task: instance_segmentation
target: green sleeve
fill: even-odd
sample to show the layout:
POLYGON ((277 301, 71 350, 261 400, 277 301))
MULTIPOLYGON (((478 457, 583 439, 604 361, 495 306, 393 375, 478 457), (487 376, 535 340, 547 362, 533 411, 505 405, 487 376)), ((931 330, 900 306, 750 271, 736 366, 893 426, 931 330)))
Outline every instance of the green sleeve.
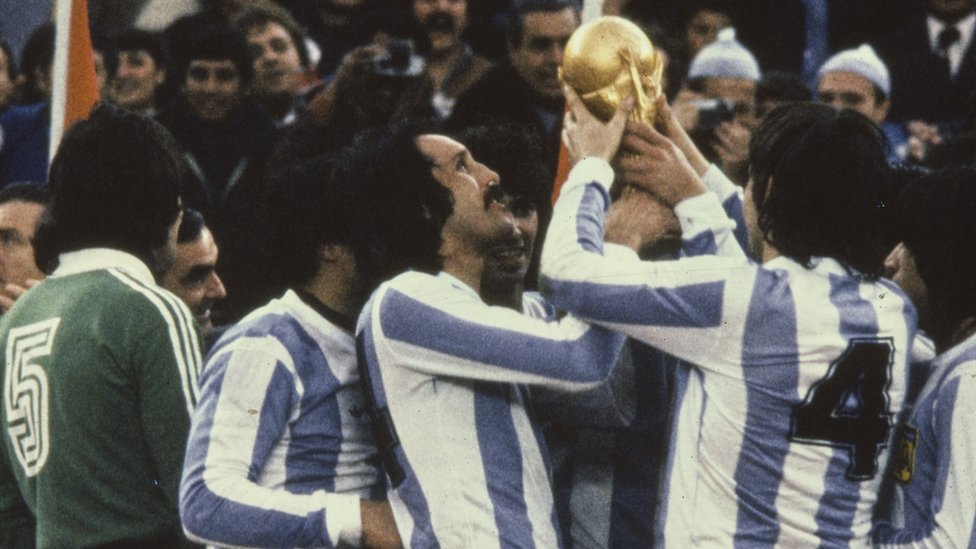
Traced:
POLYGON ((192 411, 198 397, 198 379, 201 361, 199 331, 185 305, 174 296, 161 294, 154 303, 157 313, 155 322, 151 322, 145 331, 136 334, 139 341, 131 346, 139 390, 139 411, 143 429, 157 475, 159 486, 175 508, 178 504, 178 489, 192 411))

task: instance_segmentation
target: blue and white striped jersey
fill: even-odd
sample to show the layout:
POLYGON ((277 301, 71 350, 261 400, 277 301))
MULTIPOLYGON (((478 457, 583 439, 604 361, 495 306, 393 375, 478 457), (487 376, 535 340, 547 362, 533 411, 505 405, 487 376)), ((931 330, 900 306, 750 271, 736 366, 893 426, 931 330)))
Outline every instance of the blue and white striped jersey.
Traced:
POLYGON ((384 499, 378 460, 359 379, 353 335, 328 320, 294 292, 290 291, 250 314, 223 336, 209 355, 201 380, 201 397, 194 413, 180 493, 180 509, 185 531, 196 540, 224 545, 269 547, 335 547, 340 541, 358 543, 360 532, 360 498, 384 499))
MULTIPOLYGON (((557 509, 567 547, 574 549, 624 549, 653 546, 662 470, 667 457, 674 381, 679 369, 689 369, 689 365, 663 352, 630 339, 625 347, 626 362, 616 366, 610 379, 617 387, 600 387, 605 390, 589 403, 550 395, 535 409, 552 422, 546 433, 554 468, 553 482, 557 509)), ((728 217, 737 222, 733 235, 742 247, 748 244, 743 220, 741 190, 713 165, 704 176, 705 183, 718 194, 728 217)), ((683 257, 715 253, 714 236, 707 232, 688 234, 681 251, 683 257)), ((605 243, 604 254, 635 255, 631 250, 605 243)))
MULTIPOLYGON (((540 418, 546 421, 546 439, 553 462, 553 485, 557 509, 567 547, 574 549, 624 549, 653 546, 660 481, 668 450, 674 380, 678 368, 690 368, 684 362, 630 338, 610 378, 598 388, 570 398, 556 391, 533 391, 533 405, 540 418)), ((708 251, 695 249, 702 241, 690 235, 693 241, 686 242, 681 253, 685 256, 708 251)), ((604 254, 635 255, 630 249, 605 243, 604 254)))
POLYGON ((667 453, 671 398, 674 370, 681 362, 630 338, 621 354, 627 358, 615 367, 611 379, 617 387, 604 391, 600 398, 582 402, 565 394, 545 394, 543 399, 532 399, 539 418, 547 421, 545 435, 553 463, 553 485, 557 509, 567 547, 575 549, 625 549, 651 547, 654 542, 655 515, 660 477, 667 453))
POLYGON ((895 414, 900 411, 907 380, 907 355, 915 329, 915 310, 901 291, 888 281, 869 281, 828 258, 818 259, 810 270, 783 256, 759 266, 747 259, 732 237, 732 224, 712 193, 681 202, 675 209, 688 242, 710 245, 717 255, 658 262, 628 261, 594 254, 594 243, 602 241, 603 218, 613 171, 599 160, 585 160, 576 166, 557 203, 542 256, 543 288, 555 304, 591 321, 610 327, 697 366, 679 369, 675 385, 677 413, 659 517, 658 544, 679 547, 694 545, 779 545, 785 547, 866 543, 895 414))
POLYGON ((733 234, 741 249, 748 252, 748 232, 744 221, 743 202, 743 188, 734 183, 715 165, 711 164, 702 176, 702 181, 710 191, 717 195, 728 217, 736 223, 733 234))
POLYGON ((523 292, 522 299, 522 312, 528 316, 548 322, 556 320, 558 311, 540 293, 533 291, 523 292))
POLYGON ((380 286, 363 311, 357 332, 361 366, 371 398, 378 443, 389 482, 389 498, 403 542, 410 547, 560 547, 545 452, 537 426, 525 411, 525 384, 581 390, 597 384, 609 374, 624 337, 568 317, 550 324, 506 308, 487 306, 473 289, 445 272, 435 276, 409 271, 380 286))
POLYGON ((976 336, 972 336, 935 359, 932 371, 907 422, 902 426, 895 440, 890 475, 884 481, 893 484, 895 498, 888 519, 880 522, 875 533, 875 542, 887 547, 976 547, 976 484, 971 476, 976 460, 976 336))

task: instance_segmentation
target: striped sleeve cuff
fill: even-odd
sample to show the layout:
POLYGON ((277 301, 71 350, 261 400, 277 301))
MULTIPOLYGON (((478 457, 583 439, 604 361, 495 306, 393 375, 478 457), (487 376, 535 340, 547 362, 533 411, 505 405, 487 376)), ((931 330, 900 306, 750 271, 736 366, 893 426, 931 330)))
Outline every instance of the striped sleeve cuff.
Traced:
POLYGON ((738 192, 740 188, 734 183, 714 164, 710 164, 706 171, 702 176, 702 181, 708 189, 718 195, 719 199, 723 201, 730 196, 738 192))
POLYGON ((598 183, 608 195, 614 179, 614 172, 610 165, 602 159, 597 157, 587 157, 580 161, 572 168, 567 181, 563 186, 561 192, 565 192, 573 188, 580 186, 584 186, 591 183, 598 183))
POLYGON ((680 223, 684 232, 689 234, 700 231, 700 225, 707 227, 713 227, 732 224, 715 194, 708 192, 683 200, 674 207, 674 212, 680 223))

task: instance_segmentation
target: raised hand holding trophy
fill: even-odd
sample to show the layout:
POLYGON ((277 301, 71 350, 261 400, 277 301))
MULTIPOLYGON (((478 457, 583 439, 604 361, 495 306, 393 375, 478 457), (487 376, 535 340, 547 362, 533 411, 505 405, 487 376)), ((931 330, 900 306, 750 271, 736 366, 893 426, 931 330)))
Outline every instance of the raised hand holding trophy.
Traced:
POLYGON ((650 124, 655 122, 655 101, 661 93, 661 80, 663 69, 663 60, 645 33, 635 24, 623 18, 614 16, 602 16, 579 27, 570 38, 566 46, 560 74, 561 80, 575 90, 590 112, 605 121, 611 118, 624 98, 634 95, 635 107, 631 115, 636 120, 650 124))

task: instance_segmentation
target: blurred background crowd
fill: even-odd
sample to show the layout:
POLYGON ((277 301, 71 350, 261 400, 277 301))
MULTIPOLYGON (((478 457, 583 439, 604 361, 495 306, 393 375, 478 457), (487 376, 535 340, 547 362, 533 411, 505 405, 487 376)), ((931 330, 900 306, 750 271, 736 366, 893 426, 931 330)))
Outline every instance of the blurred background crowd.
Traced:
MULTIPOLYGON (((410 116, 435 117, 452 133, 491 122, 507 122, 524 157, 515 173, 532 173, 534 181, 551 181, 557 160, 564 101, 558 74, 566 41, 580 22, 579 0, 102 0, 89 3, 91 31, 102 101, 155 118, 173 134, 182 149, 188 174, 182 193, 184 204, 201 213, 221 252, 217 269, 222 283, 210 283, 203 301, 221 324, 232 322, 279 291, 265 251, 267 180, 297 158, 338 152, 360 131, 410 116)), ((814 100, 860 111, 885 130, 891 162, 936 167, 973 164, 976 158, 973 129, 976 116, 976 0, 605 0, 602 13, 622 15, 640 25, 666 59, 664 89, 679 119, 708 157, 739 183, 745 183, 749 137, 764 113, 784 102, 814 100)), ((48 2, 10 2, 0 17, 0 188, 21 181, 43 186, 46 179, 54 35, 48 2)), ((540 215, 540 237, 548 223, 550 186, 534 185, 531 198, 540 215)))

